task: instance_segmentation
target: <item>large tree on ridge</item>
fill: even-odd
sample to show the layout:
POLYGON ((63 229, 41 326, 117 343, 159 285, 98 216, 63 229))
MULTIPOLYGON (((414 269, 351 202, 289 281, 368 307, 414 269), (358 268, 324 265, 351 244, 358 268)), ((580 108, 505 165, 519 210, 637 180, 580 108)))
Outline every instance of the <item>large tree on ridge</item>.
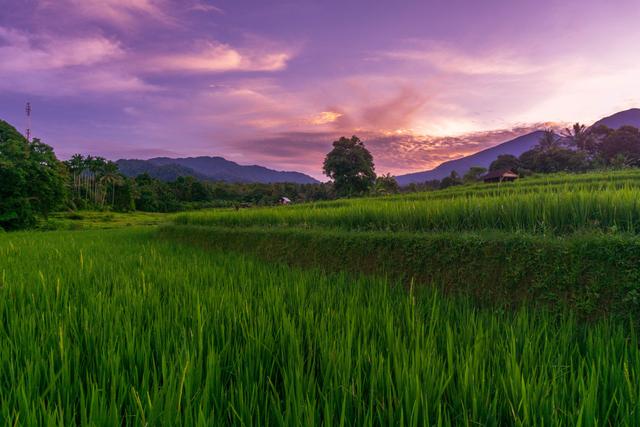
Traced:
POLYGON ((338 140, 333 142, 333 149, 327 155, 324 161, 323 168, 323 173, 333 180, 336 192, 340 196, 349 196, 366 194, 372 188, 375 183, 376 177, 373 157, 358 137, 354 135, 350 138, 342 137, 338 140))

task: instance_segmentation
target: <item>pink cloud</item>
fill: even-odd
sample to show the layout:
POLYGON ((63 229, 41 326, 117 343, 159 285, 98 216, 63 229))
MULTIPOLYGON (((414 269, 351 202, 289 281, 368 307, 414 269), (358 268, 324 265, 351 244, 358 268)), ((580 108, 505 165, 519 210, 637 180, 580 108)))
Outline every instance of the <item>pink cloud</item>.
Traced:
POLYGON ((148 59, 149 71, 158 72, 181 72, 212 73, 236 71, 276 71, 283 70, 292 56, 289 52, 281 51, 267 51, 257 48, 249 48, 243 49, 233 47, 227 44, 211 41, 203 43, 195 50, 183 53, 162 54, 148 59))
POLYGON ((0 41, 5 42, 0 47, 0 58, 8 58, 0 62, 0 71, 27 71, 57 69, 68 67, 93 65, 121 57, 124 53, 119 44, 107 38, 100 36, 96 36, 80 38, 57 38, 49 36, 34 37, 18 31, 0 27, 0 41))
POLYGON ((542 67, 538 64, 533 63, 529 58, 524 58, 505 49, 494 49, 490 51, 474 51, 474 53, 468 53, 449 45, 432 42, 418 41, 413 43, 412 47, 385 52, 379 55, 383 59, 411 62, 430 66, 441 71, 457 74, 474 75, 509 75, 513 76, 526 75, 538 72, 542 67))
POLYGON ((363 106, 361 116, 366 126, 381 129, 389 128, 396 129, 403 127, 410 126, 412 120, 415 116, 426 104, 429 98, 428 94, 408 85, 399 88, 398 92, 390 98, 371 106, 363 106))
POLYGON ((137 18, 144 17, 148 17, 161 22, 168 23, 174 22, 172 16, 165 12, 166 6, 166 0, 40 0, 40 5, 42 9, 49 10, 59 10, 61 6, 69 13, 78 15, 86 19, 113 24, 119 26, 130 26, 134 24, 137 18))
POLYGON ((90 36, 77 38, 55 37, 47 35, 35 36, 18 31, 0 27, 0 58, 12 58, 0 62, 0 90, 13 91, 20 91, 51 96, 77 94, 85 91, 98 92, 129 91, 146 91, 156 89, 124 68, 112 66, 113 62, 125 58, 125 52, 116 41, 100 36, 90 36))
POLYGON ((191 6, 190 10, 202 12, 212 12, 220 14, 224 14, 224 10, 208 2, 202 1, 195 1, 193 5, 191 6))
POLYGON ((439 137, 415 135, 407 133, 389 134, 368 131, 348 132, 287 132, 264 138, 249 140, 230 144, 234 149, 242 151, 245 157, 281 168, 300 170, 321 179, 321 167, 324 157, 331 149, 332 142, 341 136, 350 136, 354 132, 363 140, 374 157, 377 172, 399 174, 432 169, 443 162, 466 156, 533 131, 548 127, 550 123, 538 123, 514 128, 472 133, 456 137, 439 137))

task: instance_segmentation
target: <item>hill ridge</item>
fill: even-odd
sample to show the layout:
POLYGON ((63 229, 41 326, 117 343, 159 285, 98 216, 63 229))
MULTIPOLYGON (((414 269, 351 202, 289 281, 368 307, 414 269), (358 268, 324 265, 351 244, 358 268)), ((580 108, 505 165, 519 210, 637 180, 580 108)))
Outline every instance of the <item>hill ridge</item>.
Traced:
POLYGON ((271 169, 260 165, 242 165, 219 156, 194 156, 181 158, 159 157, 144 160, 136 159, 121 159, 116 162, 124 175, 134 176, 145 172, 156 178, 167 181, 175 180, 178 176, 192 176, 202 180, 215 181, 255 183, 292 183, 303 184, 318 183, 319 181, 303 173, 294 171, 283 171, 271 169))
MULTIPOLYGON (((491 162, 496 159, 498 155, 507 154, 518 156, 524 152, 534 147, 542 135, 543 130, 537 130, 498 144, 470 155, 456 159, 447 161, 430 170, 410 173, 397 176, 396 178, 399 184, 404 185, 423 182, 436 179, 441 179, 447 176, 454 170, 461 175, 467 172, 472 166, 486 167, 488 168, 491 162)), ((633 108, 621 111, 596 121, 593 126, 602 124, 615 129, 625 125, 630 125, 640 128, 640 108, 633 108)))

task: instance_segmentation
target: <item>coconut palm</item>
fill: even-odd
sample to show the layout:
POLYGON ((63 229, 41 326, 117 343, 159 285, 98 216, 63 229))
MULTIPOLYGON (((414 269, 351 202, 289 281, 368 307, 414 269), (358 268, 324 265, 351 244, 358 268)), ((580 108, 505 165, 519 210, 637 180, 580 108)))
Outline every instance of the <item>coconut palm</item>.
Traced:
POLYGON ((584 151, 589 144, 589 140, 591 136, 587 128, 584 124, 576 123, 570 128, 566 128, 563 134, 563 137, 567 138, 571 143, 574 146, 579 150, 584 151))
MULTIPOLYGON (((111 193, 112 198, 111 205, 113 206, 115 202, 115 185, 121 185, 124 181, 122 175, 118 171, 118 167, 116 163, 110 161, 106 161, 101 171, 100 184, 102 186, 106 186, 111 185, 111 193)), ((106 191, 102 191, 102 196, 101 205, 104 205, 106 195, 106 191)))
POLYGON ((560 139, 558 135, 551 129, 547 129, 541 138, 538 143, 538 148, 542 151, 548 151, 558 147, 560 139))

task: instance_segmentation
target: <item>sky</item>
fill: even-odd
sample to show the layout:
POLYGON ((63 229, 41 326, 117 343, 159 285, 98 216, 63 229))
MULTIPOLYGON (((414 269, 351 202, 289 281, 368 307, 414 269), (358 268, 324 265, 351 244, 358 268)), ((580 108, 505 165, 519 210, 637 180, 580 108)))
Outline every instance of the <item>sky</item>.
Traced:
POLYGON ((259 164, 280 170, 297 170, 321 179, 322 160, 337 137, 357 134, 373 153, 377 172, 399 174, 430 169, 447 160, 459 158, 538 128, 559 127, 578 121, 588 124, 604 116, 640 105, 640 0, 417 0, 411 1, 331 0, 0 0, 0 117, 25 130, 24 103, 32 102, 32 134, 52 146, 63 160, 75 153, 99 155, 112 159, 217 155, 242 164, 259 164))

